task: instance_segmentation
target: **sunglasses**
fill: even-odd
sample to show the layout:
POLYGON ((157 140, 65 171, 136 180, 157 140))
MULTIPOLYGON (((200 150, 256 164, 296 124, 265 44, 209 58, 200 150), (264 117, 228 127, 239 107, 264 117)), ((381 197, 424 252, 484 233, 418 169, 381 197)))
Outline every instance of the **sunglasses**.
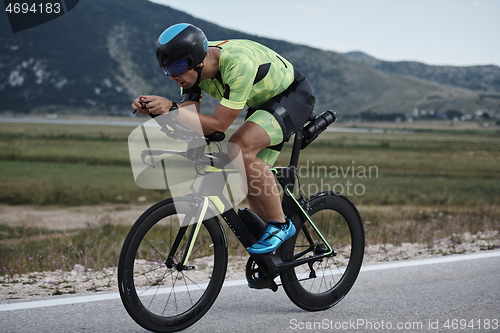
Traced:
POLYGON ((167 66, 162 66, 162 68, 166 75, 170 76, 171 77, 178 77, 186 72, 191 69, 189 64, 189 60, 185 59, 187 60, 183 60, 177 61, 167 66))

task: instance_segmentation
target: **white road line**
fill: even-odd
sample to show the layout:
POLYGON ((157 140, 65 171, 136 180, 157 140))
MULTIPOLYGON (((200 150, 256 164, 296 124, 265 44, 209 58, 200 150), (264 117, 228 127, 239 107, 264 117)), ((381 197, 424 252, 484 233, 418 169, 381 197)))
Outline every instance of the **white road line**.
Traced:
MULTIPOLYGON (((482 259, 500 256, 500 251, 491 251, 486 252, 458 255, 453 255, 441 257, 417 260, 399 261, 383 264, 376 264, 362 267, 361 272, 365 272, 398 268, 437 264, 461 261, 467 260, 482 259)), ((119 293, 109 293, 103 294, 85 296, 69 297, 46 300, 5 304, 0 304, 0 311, 5 311, 20 310, 44 307, 65 305, 72 304, 119 299, 120 298, 119 293)), ((246 279, 242 279, 238 280, 233 280, 225 281, 223 287, 229 287, 245 285, 248 283, 246 279)))
POLYGON ((62 298, 47 300, 27 302, 23 302, 8 304, 0 304, 0 311, 20 310, 25 309, 38 308, 43 307, 64 305, 82 303, 97 301, 111 300, 120 298, 119 293, 110 293, 108 294, 103 294, 86 296, 82 296, 62 298))
POLYGON ((468 260, 481 259, 487 258, 496 257, 500 256, 500 251, 491 251, 489 252, 484 252, 468 254, 456 255, 442 256, 444 257, 429 258, 417 260, 397 261, 385 264, 376 264, 368 266, 362 267, 361 270, 362 272, 369 271, 381 270, 406 267, 419 266, 425 265, 445 263, 468 260))

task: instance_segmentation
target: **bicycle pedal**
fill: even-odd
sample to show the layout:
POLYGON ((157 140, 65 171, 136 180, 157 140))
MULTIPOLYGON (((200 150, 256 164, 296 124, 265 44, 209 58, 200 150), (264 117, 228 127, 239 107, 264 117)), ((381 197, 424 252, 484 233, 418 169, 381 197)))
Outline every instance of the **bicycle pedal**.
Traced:
POLYGON ((266 287, 272 290, 273 292, 277 292, 278 288, 278 285, 273 281, 266 287))

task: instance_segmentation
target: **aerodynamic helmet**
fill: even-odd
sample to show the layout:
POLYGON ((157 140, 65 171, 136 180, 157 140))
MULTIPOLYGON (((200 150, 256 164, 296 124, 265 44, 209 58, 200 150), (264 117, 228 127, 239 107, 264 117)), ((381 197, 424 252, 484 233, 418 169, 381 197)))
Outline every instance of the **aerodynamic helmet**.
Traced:
POLYGON ((208 41, 203 31, 194 25, 186 23, 179 23, 167 28, 158 38, 156 46, 156 55, 159 64, 166 74, 173 77, 177 77, 194 68, 204 60, 208 47, 208 41))

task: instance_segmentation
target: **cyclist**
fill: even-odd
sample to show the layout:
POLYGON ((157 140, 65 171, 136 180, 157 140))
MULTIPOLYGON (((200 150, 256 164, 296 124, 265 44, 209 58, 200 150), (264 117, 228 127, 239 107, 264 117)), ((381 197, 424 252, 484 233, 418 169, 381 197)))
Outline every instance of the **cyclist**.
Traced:
MULTIPOLYGON (((236 40, 208 41, 202 30, 190 24, 183 23, 170 26, 159 36, 156 46, 156 55, 160 66, 164 71, 181 89, 180 105, 166 98, 153 95, 141 95, 132 102, 132 108, 143 115, 157 115, 171 112, 178 122, 186 127, 199 120, 205 135, 218 131, 225 132, 242 111, 246 110, 245 121, 228 140, 240 148, 244 165, 234 165, 238 170, 246 173, 247 198, 251 210, 269 223, 266 231, 259 241, 247 249, 249 253, 262 254, 274 251, 287 239, 294 235, 296 230, 291 221, 284 216, 276 183, 269 167, 274 164, 284 143, 309 119, 314 107, 315 98, 309 81, 283 57, 272 50, 258 43, 248 40, 236 40), (220 101, 212 116, 200 114, 201 90, 220 101), (196 108, 197 112, 188 111, 187 106, 196 108)), ((230 155, 236 152, 227 151, 230 155)))

